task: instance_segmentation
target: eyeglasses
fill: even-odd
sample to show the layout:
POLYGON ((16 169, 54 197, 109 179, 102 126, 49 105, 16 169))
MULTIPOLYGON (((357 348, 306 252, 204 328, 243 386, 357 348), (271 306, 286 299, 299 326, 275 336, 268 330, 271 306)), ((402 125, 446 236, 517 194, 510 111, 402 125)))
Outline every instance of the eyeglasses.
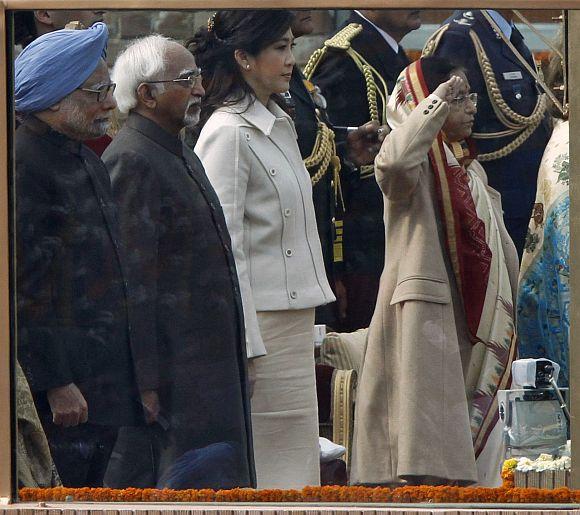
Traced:
POLYGON ((93 88, 76 88, 80 90, 98 95, 97 96, 97 102, 102 102, 108 97, 109 93, 113 93, 116 87, 116 83, 109 83, 93 88))
POLYGON ((470 101, 475 108, 477 105, 478 97, 477 93, 469 93, 469 94, 453 98, 450 103, 454 106, 459 107, 465 108, 467 106, 467 102, 470 101))
POLYGON ((175 83, 185 87, 193 88, 202 78, 202 69, 197 67, 191 74, 186 77, 182 78, 177 78, 168 80, 146 81, 144 82, 148 84, 163 83, 175 83))

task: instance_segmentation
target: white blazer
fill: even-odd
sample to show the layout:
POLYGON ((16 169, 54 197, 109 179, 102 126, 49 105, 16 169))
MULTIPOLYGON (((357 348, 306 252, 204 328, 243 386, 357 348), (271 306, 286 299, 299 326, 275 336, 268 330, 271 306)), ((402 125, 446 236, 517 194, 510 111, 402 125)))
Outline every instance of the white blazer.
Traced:
POLYGON ((203 128, 195 149, 221 202, 230 234, 241 288, 244 311, 248 357, 256 357, 267 353, 259 329, 256 312, 310 308, 334 301, 334 296, 327 280, 315 218, 310 177, 303 163, 297 143, 297 135, 291 118, 274 102, 270 101, 267 107, 257 100, 249 105, 247 100, 237 105, 222 108, 214 112, 203 128))

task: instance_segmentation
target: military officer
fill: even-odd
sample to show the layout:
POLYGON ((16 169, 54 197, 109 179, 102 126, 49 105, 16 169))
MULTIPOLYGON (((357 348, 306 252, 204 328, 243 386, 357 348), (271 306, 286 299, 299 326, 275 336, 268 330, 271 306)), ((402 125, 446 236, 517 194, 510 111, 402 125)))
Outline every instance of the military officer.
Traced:
MULTIPOLYGON (((305 76, 319 86, 328 104, 327 111, 330 121, 337 126, 359 126, 370 120, 382 125, 386 123, 384 110, 388 96, 399 74, 409 62, 407 57, 399 42, 406 33, 421 27, 420 10, 388 10, 354 10, 346 22, 331 39, 325 42, 325 47, 314 53, 305 69, 305 76)), ((374 169, 372 165, 358 167, 353 163, 355 172, 343 176, 342 188, 346 209, 344 220, 344 261, 342 277, 346 296, 346 315, 341 330, 349 331, 368 326, 374 310, 379 281, 384 262, 384 235, 382 195, 374 179, 374 169)))
POLYGON ((502 194, 505 223, 521 258, 534 201, 539 164, 550 135, 549 117, 546 112, 546 103, 536 84, 536 76, 530 72, 535 70, 534 59, 521 34, 512 22, 513 11, 472 10, 455 12, 432 37, 425 46, 424 55, 434 55, 451 59, 465 69, 472 91, 478 94, 478 106, 473 133, 479 155, 478 160, 482 162, 487 173, 490 185, 502 194))

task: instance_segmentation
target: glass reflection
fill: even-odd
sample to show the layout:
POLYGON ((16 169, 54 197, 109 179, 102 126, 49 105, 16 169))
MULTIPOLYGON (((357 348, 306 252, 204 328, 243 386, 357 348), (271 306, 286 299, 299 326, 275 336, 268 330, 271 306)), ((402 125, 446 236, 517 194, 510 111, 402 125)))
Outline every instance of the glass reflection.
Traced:
MULTIPOLYGON (((440 484, 498 486, 506 448, 497 392, 509 388, 518 333, 520 358, 547 358, 560 365, 559 385, 568 382, 568 141, 562 64, 566 57, 556 49, 546 82, 533 57, 547 59, 550 51, 516 12, 505 10, 420 11, 420 10, 119 12, 46 10, 16 12, 14 18, 16 51, 14 100, 18 123, 15 140, 18 359, 24 374, 19 378, 19 479, 22 485, 187 488, 293 488, 321 484, 409 485, 440 484), (314 323, 328 332, 319 348, 313 344, 314 323), (201 69, 201 80, 186 81, 201 69)), ((542 35, 553 35, 552 11, 531 13, 542 35)))

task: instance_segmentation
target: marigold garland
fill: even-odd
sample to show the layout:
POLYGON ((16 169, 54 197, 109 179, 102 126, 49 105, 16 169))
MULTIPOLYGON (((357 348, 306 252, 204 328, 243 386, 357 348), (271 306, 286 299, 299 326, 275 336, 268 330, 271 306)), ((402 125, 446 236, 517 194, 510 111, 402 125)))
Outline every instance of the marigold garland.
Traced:
POLYGON ((65 501, 118 502, 196 502, 213 503, 235 502, 246 503, 273 502, 277 503, 298 502, 407 503, 580 503, 580 490, 573 490, 562 488, 551 490, 513 487, 513 469, 504 469, 504 486, 497 488, 439 486, 409 486, 392 489, 379 487, 372 488, 355 486, 347 487, 336 486, 306 487, 301 490, 264 490, 244 489, 220 490, 216 491, 207 489, 198 490, 140 489, 135 488, 119 489, 97 488, 24 488, 20 490, 20 502, 41 501, 61 502, 65 501), (512 480, 506 480, 508 472, 512 473, 512 480))
POLYGON ((502 466, 501 477, 503 482, 503 486, 507 488, 514 488, 514 477, 515 471, 518 461, 516 458, 512 458, 505 461, 502 466))

